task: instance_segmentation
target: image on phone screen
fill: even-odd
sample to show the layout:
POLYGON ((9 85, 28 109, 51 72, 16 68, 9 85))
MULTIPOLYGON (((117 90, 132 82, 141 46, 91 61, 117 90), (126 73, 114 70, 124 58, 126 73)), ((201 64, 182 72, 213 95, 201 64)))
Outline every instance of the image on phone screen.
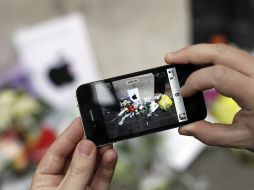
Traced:
POLYGON ((101 108, 107 134, 109 139, 113 139, 119 137, 135 133, 141 133, 148 130, 181 122, 188 120, 182 96, 180 94, 180 87, 176 70, 175 68, 167 68, 165 70, 143 74, 127 78, 104 83, 100 82, 95 83, 94 88, 95 86, 98 103, 101 108))

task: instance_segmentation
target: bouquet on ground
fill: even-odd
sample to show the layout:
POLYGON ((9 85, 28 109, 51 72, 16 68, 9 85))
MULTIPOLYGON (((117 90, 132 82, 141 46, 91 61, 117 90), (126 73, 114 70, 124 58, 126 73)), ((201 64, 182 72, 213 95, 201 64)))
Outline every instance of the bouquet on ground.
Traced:
POLYGON ((119 119, 118 125, 123 125, 125 119, 135 117, 143 117, 147 118, 152 116, 157 117, 157 114, 153 113, 158 109, 162 109, 160 110, 167 111, 173 105, 173 101, 170 97, 165 94, 158 94, 151 98, 147 98, 146 100, 138 101, 132 101, 128 98, 121 100, 120 105, 121 109, 118 115, 117 116, 118 121, 119 119))
POLYGON ((42 156, 45 148, 49 146, 55 138, 55 134, 53 130, 44 126, 42 122, 46 114, 50 110, 49 106, 37 98, 23 91, 18 90, 9 88, 10 89, 1 89, 0 92, 0 150, 1 154, 0 161, 0 174, 8 172, 20 173, 25 171, 34 163, 38 162, 42 156))

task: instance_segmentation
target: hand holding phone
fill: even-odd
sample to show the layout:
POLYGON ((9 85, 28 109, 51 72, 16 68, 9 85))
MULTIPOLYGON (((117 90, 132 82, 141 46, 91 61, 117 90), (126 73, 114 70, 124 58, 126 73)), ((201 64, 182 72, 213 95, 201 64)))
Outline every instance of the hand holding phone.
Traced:
POLYGON ((206 118, 206 109, 202 92, 200 92, 189 98, 183 98, 180 93, 180 87, 184 84, 187 77, 195 70, 195 66, 191 65, 186 66, 176 65, 167 65, 160 67, 104 80, 81 85, 78 89, 76 93, 82 120, 85 127, 85 131, 86 137, 94 142, 98 146, 104 145, 114 142, 139 136, 164 130, 176 127, 206 118))
POLYGON ((185 48, 174 53, 168 53, 165 59, 167 63, 176 63, 179 65, 191 64, 207 66, 191 74, 191 75, 187 80, 182 90, 183 97, 191 96, 197 92, 203 90, 214 88, 223 95, 230 97, 237 102, 241 108, 238 113, 234 116, 232 124, 226 125, 222 123, 212 123, 205 121, 199 121, 179 129, 180 134, 192 136, 209 145, 225 146, 228 147, 243 148, 254 151, 254 72, 254 59, 252 55, 238 49, 222 44, 198 44, 185 48))
POLYGON ((98 148, 90 141, 86 139, 83 139, 84 134, 81 125, 80 118, 76 118, 70 125, 50 146, 46 153, 41 160, 33 176, 30 190, 38 190, 53 189, 64 190, 97 189, 110 189, 110 186, 116 165, 118 155, 111 145, 98 148))

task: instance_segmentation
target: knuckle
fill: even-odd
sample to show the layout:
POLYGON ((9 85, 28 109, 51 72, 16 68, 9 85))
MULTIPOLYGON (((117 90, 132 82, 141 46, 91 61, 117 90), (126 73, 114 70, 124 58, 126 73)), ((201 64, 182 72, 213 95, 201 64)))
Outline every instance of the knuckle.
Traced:
POLYGON ((82 176, 86 175, 86 169, 85 169, 82 167, 77 166, 76 164, 72 164, 71 168, 70 169, 70 174, 74 176, 82 176))
POLYGON ((225 76, 227 72, 227 70, 224 66, 220 65, 215 65, 214 67, 213 65, 213 69, 212 73, 213 71, 212 75, 213 73, 214 82, 217 83, 221 82, 222 78, 225 77, 225 76))
POLYGON ((105 171, 97 174, 98 179, 102 182, 106 183, 110 183, 111 181, 111 171, 109 170, 110 171, 105 171))
POLYGON ((211 127, 210 125, 202 124, 204 125, 199 125, 199 128, 197 128, 195 133, 194 136, 195 138, 199 140, 205 144, 209 146, 213 146, 218 144, 218 138, 215 133, 209 130, 206 130, 211 127), (207 129, 205 129, 206 127, 207 129))
POLYGON ((207 145, 210 146, 217 144, 216 143, 215 139, 212 137, 212 136, 208 135, 202 139, 202 142, 207 145))
POLYGON ((217 43, 219 44, 213 44, 215 52, 221 55, 222 54, 223 54, 229 50, 230 49, 229 46, 226 45, 222 43, 217 43))

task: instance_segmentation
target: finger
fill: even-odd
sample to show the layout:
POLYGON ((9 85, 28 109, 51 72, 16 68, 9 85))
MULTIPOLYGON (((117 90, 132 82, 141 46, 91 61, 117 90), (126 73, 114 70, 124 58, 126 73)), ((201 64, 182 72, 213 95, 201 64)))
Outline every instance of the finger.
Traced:
MULTIPOLYGON (((96 161, 97 164, 97 162, 99 163, 103 154, 105 154, 103 153, 109 149, 112 149, 113 147, 113 146, 111 143, 110 145, 106 145, 98 148, 97 150, 98 154, 96 161)), ((65 166, 64 169, 63 174, 66 174, 67 170, 68 171, 70 163, 71 163, 71 159, 69 159, 65 162, 65 166)), ((95 170, 94 173, 96 172, 95 170)))
POLYGON ((95 169, 92 175, 91 180, 89 183, 90 185, 96 173, 98 167, 99 167, 102 157, 105 151, 106 152, 108 150, 113 148, 113 145, 111 144, 109 145, 107 145, 97 148, 97 156, 96 160, 95 169))
POLYGON ((102 157, 106 151, 113 148, 113 146, 111 143, 110 145, 106 145, 98 148, 97 150, 98 154, 96 163, 96 167, 98 167, 98 165, 100 162, 102 158, 102 157))
POLYGON ((170 64, 172 63, 181 64, 190 64, 188 63, 201 65, 208 64, 223 65, 231 68, 249 76, 254 76, 254 57, 247 53, 243 51, 226 45, 220 44, 199 44, 188 47, 184 48, 174 53, 168 53, 165 57, 165 61, 170 64))
POLYGON ((117 161, 117 153, 112 149, 107 149, 103 154, 97 170, 93 180, 91 186, 93 189, 107 190, 110 189, 110 186, 114 172, 117 161))
POLYGON ((36 173, 47 174, 57 174, 61 173, 64 169, 65 162, 70 154, 73 152, 76 146, 83 136, 83 132, 81 124, 80 118, 76 118, 72 123, 56 140, 50 147, 48 150, 46 154, 41 161, 36 171, 36 173))
POLYGON ((57 187, 60 183, 62 181, 63 177, 62 175, 41 175, 36 178, 38 179, 34 178, 36 176, 33 176, 33 178, 32 182, 31 187, 30 189, 32 190, 36 189, 40 189, 42 187, 57 187))
POLYGON ((199 121, 179 128, 179 132, 181 135, 194 136, 195 138, 208 145, 239 148, 250 148, 249 145, 251 141, 252 143, 251 137, 249 132, 243 128, 239 126, 233 125, 213 124, 209 122, 205 121, 199 121))
POLYGON ((252 81, 246 76, 236 71, 226 67, 219 65, 208 67, 196 71, 189 76, 181 90, 181 94, 186 97, 186 96, 190 96, 194 94, 198 91, 206 90, 207 89, 214 88, 222 94, 226 96, 232 97, 242 107, 249 109, 254 106, 254 102, 249 100, 254 98, 254 93, 251 91, 252 87, 252 81))
POLYGON ((98 154, 102 154, 101 155, 106 151, 109 149, 112 149, 113 147, 113 146, 111 143, 110 145, 106 145, 98 148, 98 154))
POLYGON ((95 167, 96 157, 96 146, 91 141, 87 140, 82 140, 78 145, 75 150, 73 156, 70 166, 61 184, 60 185, 60 189, 67 189, 65 190, 73 189, 75 186, 75 190, 84 190, 88 183, 93 173, 95 167))

